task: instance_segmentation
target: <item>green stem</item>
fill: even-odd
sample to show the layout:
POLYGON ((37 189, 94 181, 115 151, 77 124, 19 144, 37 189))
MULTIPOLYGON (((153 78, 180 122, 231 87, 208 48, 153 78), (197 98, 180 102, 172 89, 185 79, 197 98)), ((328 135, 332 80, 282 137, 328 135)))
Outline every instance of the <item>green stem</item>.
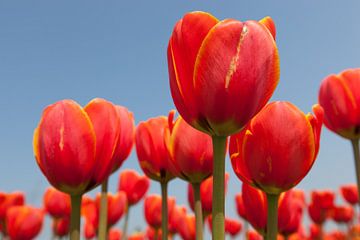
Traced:
POLYGON ((108 204, 107 200, 108 182, 108 178, 102 183, 101 188, 100 208, 99 221, 98 239, 101 240, 106 240, 107 238, 107 222, 108 204))
POLYGON ((201 199, 200 192, 200 183, 193 183, 192 185, 194 192, 195 205, 194 206, 195 211, 196 227, 196 240, 202 240, 203 238, 203 219, 201 199))
POLYGON ((71 213, 70 232, 70 240, 79 240, 80 238, 80 218, 81 202, 82 196, 81 194, 79 195, 71 195, 71 213))
MULTIPOLYGON (((351 140, 352 145, 353 149, 354 157, 356 172, 357 183, 358 189, 358 193, 360 190, 360 162, 359 145, 359 140, 357 139, 353 139, 355 140, 351 140)), ((360 197, 359 199, 359 205, 360 203, 360 197)))
POLYGON ((213 198, 212 215, 212 239, 220 240, 224 240, 225 238, 224 212, 225 208, 225 194, 224 190, 225 182, 225 161, 226 141, 226 137, 221 136, 212 136, 213 148, 213 170, 214 168, 213 175, 213 193, 212 200, 213 198))
POLYGON ((161 181, 161 186, 162 204, 162 240, 167 240, 168 232, 168 212, 167 195, 167 182, 163 181, 162 183, 161 181))
POLYGON ((267 215, 267 225, 266 240, 275 240, 277 239, 277 235, 278 227, 277 229, 278 221, 278 202, 279 194, 266 194, 267 196, 267 204, 268 208, 267 215))
POLYGON ((127 232, 129 217, 130 205, 128 205, 128 206, 125 217, 123 228, 123 235, 122 240, 126 240, 127 238, 127 232))
POLYGON ((157 228, 156 227, 154 235, 154 239, 157 240, 158 239, 159 229, 157 228))

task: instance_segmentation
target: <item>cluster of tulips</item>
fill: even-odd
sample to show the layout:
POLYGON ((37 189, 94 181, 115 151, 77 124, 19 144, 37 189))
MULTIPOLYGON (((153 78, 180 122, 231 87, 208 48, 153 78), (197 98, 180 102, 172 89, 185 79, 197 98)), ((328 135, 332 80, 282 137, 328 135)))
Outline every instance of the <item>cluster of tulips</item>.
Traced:
MULTIPOLYGON (((80 214, 85 216, 85 235, 106 239, 108 235, 131 239, 127 234, 127 220, 131 206, 141 199, 148 187, 148 180, 136 181, 121 179, 118 195, 107 194, 107 179, 118 169, 129 155, 134 142, 140 167, 148 178, 159 183, 161 188, 161 196, 149 195, 144 200, 145 218, 150 226, 147 235, 166 240, 176 232, 184 239, 203 239, 204 219, 209 219, 213 240, 223 240, 226 233, 234 235, 240 231, 241 226, 237 221, 225 218, 225 191, 226 187, 225 158, 228 151, 234 172, 243 183, 242 195, 237 197, 238 209, 242 217, 251 224, 258 233, 250 233, 249 238, 277 239, 279 233, 286 238, 300 229, 299 224, 305 204, 304 195, 301 191, 292 190, 309 172, 318 154, 322 124, 341 136, 352 141, 359 184, 360 178, 359 139, 360 135, 360 69, 348 69, 337 75, 331 75, 324 79, 319 91, 319 103, 313 106, 313 114, 305 114, 290 102, 280 101, 268 103, 280 79, 279 56, 275 41, 276 29, 273 20, 269 17, 256 21, 241 22, 233 19, 220 20, 206 12, 190 12, 176 23, 168 45, 167 53, 170 89, 174 103, 180 116, 176 117, 173 110, 166 116, 155 117, 139 123, 135 129, 133 116, 127 109, 100 98, 93 99, 84 108, 72 100, 62 100, 46 107, 34 134, 33 146, 37 164, 51 185, 68 196, 71 207, 71 214, 67 209, 65 216, 55 217, 54 226, 61 228, 70 222, 69 239, 80 239, 80 214), (169 182, 176 177, 189 183, 189 199, 195 215, 188 215, 183 207, 175 207, 175 200, 167 196, 169 182), (110 228, 126 212, 125 222, 122 234, 110 228), (101 194, 94 200, 82 196, 87 192, 101 185, 101 194), (123 189, 131 189, 130 193, 120 194, 123 189), (202 197, 207 190, 212 198, 202 197)), ((311 227, 313 239, 326 237, 321 227, 328 218, 351 225, 354 213, 349 207, 334 206, 334 196, 329 198, 314 192, 309 207, 310 216, 316 224, 311 227)), ((299 232, 296 239, 307 239, 299 232)), ((11 226, 10 218, 3 224, 11 226)))

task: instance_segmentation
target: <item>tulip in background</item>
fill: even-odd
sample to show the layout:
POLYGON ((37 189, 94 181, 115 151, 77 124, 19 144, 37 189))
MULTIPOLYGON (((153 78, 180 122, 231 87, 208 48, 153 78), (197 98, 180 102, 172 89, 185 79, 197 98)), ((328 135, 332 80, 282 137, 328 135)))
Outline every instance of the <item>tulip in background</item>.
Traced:
POLYGON ((47 107, 44 111, 39 124, 34 133, 33 143, 35 158, 42 172, 53 186, 59 190, 70 195, 72 205, 70 239, 80 239, 80 207, 82 194, 101 184, 112 172, 114 165, 113 153, 117 145, 120 132, 120 123, 118 113, 114 104, 106 100, 97 98, 92 100, 83 108, 73 100, 63 100, 55 103, 47 107))
POLYGON ((61 238, 66 237, 69 233, 70 225, 70 221, 69 217, 64 217, 62 218, 53 218, 52 223, 52 229, 54 238, 57 237, 61 239, 61 238))
POLYGON ((36 237, 39 233, 41 231, 44 217, 44 213, 43 210, 23 205, 25 206, 14 206, 9 209, 6 214, 7 231, 9 236, 11 240, 30 240, 36 237))
POLYGON ((69 196, 69 195, 59 191, 52 187, 49 187, 45 192, 43 199, 44 204, 44 208, 49 215, 53 218, 70 218, 71 210, 71 200, 69 196))
POLYGON ((162 201, 162 235, 164 240, 167 239, 168 233, 168 215, 166 214, 168 211, 167 191, 168 182, 174 178, 176 172, 168 153, 166 146, 169 144, 165 142, 165 137, 166 131, 169 127, 169 119, 163 115, 158 117, 152 118, 144 122, 140 122, 136 130, 135 139, 137 156, 140 166, 147 177, 160 183, 161 189, 161 196, 164 201, 162 201))
POLYGON ((17 206, 21 206, 25 204, 25 194, 22 192, 16 192, 8 193, 0 192, 0 227, 1 225, 0 232, 5 236, 7 236, 6 215, 8 210, 12 207, 17 206))
POLYGON ((360 189, 360 157, 359 150, 360 128, 360 68, 355 69, 347 69, 337 75, 333 74, 328 76, 322 81, 319 92, 319 104, 324 108, 324 123, 326 127, 335 133, 351 141, 353 149, 358 189, 360 189))
POLYGON ((218 194, 214 195, 212 216, 214 226, 212 235, 213 239, 224 239, 225 235, 224 214, 224 185, 226 138, 242 129, 247 122, 263 107, 270 98, 276 87, 279 79, 279 58, 277 48, 272 33, 275 33, 275 28, 271 18, 267 18, 260 22, 254 21, 241 22, 233 19, 227 19, 220 21, 208 13, 204 12, 192 12, 187 14, 176 23, 169 41, 167 54, 170 86, 173 101, 182 118, 193 127, 212 136, 213 142, 214 164, 214 189, 218 194))
POLYGON ((169 127, 165 133, 165 143, 167 143, 167 148, 172 162, 176 170, 176 176, 190 183, 192 186, 194 194, 194 206, 196 222, 196 240, 203 240, 203 216, 200 195, 200 185, 205 179, 212 175, 213 169, 213 157, 211 137, 206 134, 195 129, 189 125, 179 116, 173 124, 172 120, 174 112, 171 112, 169 116, 169 127))
POLYGON ((353 184, 347 184, 349 185, 344 185, 340 187, 340 192, 344 200, 348 203, 352 205, 356 205, 359 201, 359 196, 358 192, 357 185, 353 184))
POLYGON ((126 239, 127 235, 127 227, 128 225, 130 208, 141 200, 144 196, 148 190, 150 183, 149 179, 145 176, 140 176, 136 171, 129 169, 125 169, 120 173, 119 178, 118 190, 123 192, 126 194, 128 206, 127 206, 124 224, 122 233, 124 238, 126 239))
POLYGON ((269 104, 257 114, 241 132, 231 137, 230 144, 230 155, 233 168, 238 177, 245 183, 255 186, 266 193, 268 203, 267 226, 266 239, 276 239, 277 231, 277 214, 278 200, 280 193, 289 190, 300 182, 310 170, 316 158, 319 149, 319 145, 323 114, 322 108, 318 105, 313 106, 314 115, 308 114, 306 115, 292 104, 288 102, 274 102, 269 104))

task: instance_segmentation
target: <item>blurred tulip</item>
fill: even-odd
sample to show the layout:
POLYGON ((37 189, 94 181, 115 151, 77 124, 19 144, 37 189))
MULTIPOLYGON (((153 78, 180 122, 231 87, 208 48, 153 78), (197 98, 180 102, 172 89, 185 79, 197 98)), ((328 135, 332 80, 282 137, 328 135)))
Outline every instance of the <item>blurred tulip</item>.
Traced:
POLYGON ((247 235, 247 240, 263 240, 262 234, 261 236, 257 231, 251 230, 249 231, 248 231, 246 235, 247 235))
POLYGON ((238 215, 245 220, 246 218, 247 220, 246 215, 246 210, 244 206, 242 194, 241 193, 237 193, 239 194, 236 194, 235 199, 235 203, 238 215))
POLYGON ((129 206, 133 205, 139 202, 144 196, 148 190, 150 183, 149 179, 145 176, 143 176, 139 175, 136 171, 129 169, 125 169, 120 173, 119 178, 118 191, 122 191, 126 194, 128 201, 129 206))
POLYGON ((264 106, 271 96, 279 80, 279 58, 275 42, 270 32, 264 25, 254 21, 241 22, 231 19, 220 21, 208 13, 202 12, 192 12, 186 14, 175 26, 168 47, 168 63, 171 93, 176 107, 183 118, 194 127, 211 135, 226 136, 233 134, 239 130, 264 106), (256 49, 263 49, 257 52, 256 49))
MULTIPOLYGON (((114 194, 113 194, 109 192, 107 195, 108 208, 106 209, 108 210, 107 215, 107 219, 108 227, 110 227, 116 224, 120 219, 123 215, 126 210, 127 206, 127 200, 125 192, 121 191, 118 192, 114 194)), ((100 196, 99 193, 96 197, 96 201, 95 199, 97 209, 97 213, 99 213, 100 209, 100 196)))
POLYGON ((69 233, 70 225, 70 221, 69 217, 64 217, 62 218, 53 218, 52 223, 52 228, 54 236, 61 238, 67 236, 69 233))
POLYGON ((49 187, 45 192, 43 199, 44 207, 48 214, 52 216, 54 218, 70 218, 71 208, 71 200, 69 195, 59 191, 52 187, 49 187))
POLYGON ((324 110, 324 123, 327 128, 345 138, 350 139, 360 139, 360 133, 359 129, 360 123, 360 109, 358 105, 360 102, 360 68, 356 69, 347 69, 337 75, 333 74, 326 77, 321 84, 319 94, 319 102, 324 110))
POLYGON ((116 147, 113 154, 113 167, 112 171, 114 172, 118 169, 119 169, 123 162, 127 159, 131 152, 132 148, 134 144, 135 132, 135 125, 134 120, 133 113, 131 112, 126 108, 122 106, 116 105, 116 109, 119 117, 120 123, 120 130, 117 142, 116 147))
POLYGON ((344 223, 346 224, 351 222, 354 217, 354 211, 352 207, 350 206, 336 206, 330 211, 332 212, 331 216, 334 221, 338 223, 344 223))
POLYGON ((340 187, 340 192, 345 201, 352 205, 354 205, 358 203, 359 201, 359 196, 357 186, 354 184, 347 184, 349 185, 344 185, 340 187))
POLYGON ((227 218, 225 218, 225 232, 230 235, 230 236, 234 238, 235 236, 239 234, 242 228, 242 226, 241 222, 235 219, 227 218))
POLYGON ((322 226, 317 224, 311 224, 310 227, 310 239, 313 240, 322 240, 323 237, 322 226))
POLYGON ((121 230, 114 228, 110 228, 110 230, 108 232, 108 238, 106 239, 111 240, 122 240, 122 234, 121 230))
POLYGON ((7 232, 11 240, 30 240, 34 238, 38 235, 42 228, 44 214, 43 210, 35 208, 28 206, 14 206, 7 210, 6 216, 6 220, 7 232))
POLYGON ((183 223, 184 216, 186 216, 187 212, 186 207, 184 206, 174 206, 173 210, 170 216, 169 217, 169 231, 171 235, 178 233, 178 229, 183 223))
MULTIPOLYGON (((201 201, 203 213, 203 217, 206 218, 212 211, 212 207, 213 187, 213 177, 209 177, 201 183, 200 190, 201 201)), ((188 200, 190 208, 194 211, 194 194, 193 189, 189 183, 188 188, 188 200)), ((225 184, 224 188, 226 194, 229 177, 229 174, 225 172, 225 184)))
POLYGON ((152 240, 161 240, 162 238, 162 234, 161 229, 155 229, 149 226, 148 226, 146 230, 146 238, 143 239, 152 240))
POLYGON ((96 236, 99 218, 99 215, 95 200, 92 199, 84 195, 81 207, 81 214, 85 219, 85 223, 83 226, 84 230, 83 230, 85 239, 89 239, 93 238, 96 236))
POLYGON ((182 220, 181 220, 179 225, 178 226, 178 230, 179 234, 183 240, 195 240, 196 238, 196 229, 195 216, 193 215, 185 214, 181 216, 182 220))
POLYGON ((313 203, 310 203, 309 207, 308 205, 308 213, 311 220, 315 223, 319 225, 322 225, 325 221, 329 215, 328 212, 328 210, 321 209, 321 208, 313 203))
POLYGON ((304 203, 302 197, 299 198, 299 192, 294 190, 289 190, 281 195, 279 200, 278 217, 278 232, 284 236, 288 237, 292 234, 297 232, 302 222, 303 212, 304 203))
POLYGON ((331 232, 326 234, 324 237, 324 240, 346 240, 348 239, 345 233, 338 230, 335 230, 331 232))
POLYGON ((313 164, 317 155, 319 148, 320 133, 322 122, 322 109, 318 104, 313 107, 316 116, 310 114, 306 115, 293 105, 287 102, 273 102, 265 107, 262 111, 253 118, 246 128, 239 133, 231 137, 230 144, 230 150, 232 165, 235 172, 242 181, 257 187, 269 194, 278 194, 291 188, 300 182, 309 171, 313 164))
POLYGON ((333 191, 329 190, 324 190, 320 191, 312 191, 311 194, 311 200, 313 204, 323 210, 329 210, 333 208, 334 206, 335 194, 333 191))
MULTIPOLYGON (((145 197, 144 204, 144 208, 145 218, 148 225, 155 229, 159 229, 161 227, 162 221, 162 200, 161 196, 154 194, 145 197)), ((168 200, 168 217, 172 212, 175 205, 175 198, 169 197, 168 200)))
POLYGON ((6 213, 9 208, 13 206, 19 206, 24 205, 25 201, 25 196, 23 192, 18 192, 6 193, 0 192, 0 223, 5 221, 6 213))

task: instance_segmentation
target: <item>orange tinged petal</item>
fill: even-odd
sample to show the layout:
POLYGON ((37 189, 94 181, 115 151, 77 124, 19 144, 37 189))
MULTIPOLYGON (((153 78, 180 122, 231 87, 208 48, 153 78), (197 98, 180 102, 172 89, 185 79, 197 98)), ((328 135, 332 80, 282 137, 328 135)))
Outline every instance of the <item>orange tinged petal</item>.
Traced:
POLYGON ((273 37, 275 41, 276 35, 276 29, 275 24, 272 18, 268 16, 264 18, 259 21, 259 23, 263 24, 269 31, 273 37))

